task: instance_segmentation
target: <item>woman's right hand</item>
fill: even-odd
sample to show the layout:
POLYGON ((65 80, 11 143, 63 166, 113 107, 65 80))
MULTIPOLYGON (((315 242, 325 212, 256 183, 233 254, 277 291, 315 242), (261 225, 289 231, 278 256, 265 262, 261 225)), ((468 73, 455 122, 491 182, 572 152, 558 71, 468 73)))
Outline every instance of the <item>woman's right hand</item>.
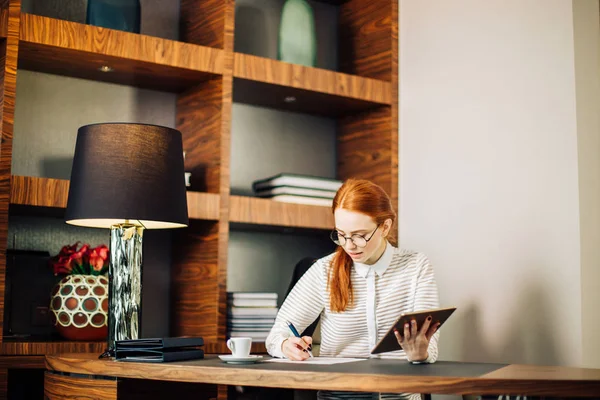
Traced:
POLYGON ((310 357, 308 350, 311 350, 312 340, 311 336, 305 336, 301 338, 295 337, 290 337, 282 342, 282 351, 287 358, 294 361, 301 361, 305 360, 310 357))

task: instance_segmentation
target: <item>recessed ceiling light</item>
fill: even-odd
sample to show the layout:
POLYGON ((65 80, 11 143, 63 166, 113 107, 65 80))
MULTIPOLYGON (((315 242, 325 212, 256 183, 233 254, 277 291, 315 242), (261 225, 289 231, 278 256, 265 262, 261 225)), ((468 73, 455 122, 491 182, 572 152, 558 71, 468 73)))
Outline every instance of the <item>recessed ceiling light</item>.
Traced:
POLYGON ((98 68, 98 69, 103 72, 111 72, 115 70, 111 67, 107 65, 104 65, 98 68))

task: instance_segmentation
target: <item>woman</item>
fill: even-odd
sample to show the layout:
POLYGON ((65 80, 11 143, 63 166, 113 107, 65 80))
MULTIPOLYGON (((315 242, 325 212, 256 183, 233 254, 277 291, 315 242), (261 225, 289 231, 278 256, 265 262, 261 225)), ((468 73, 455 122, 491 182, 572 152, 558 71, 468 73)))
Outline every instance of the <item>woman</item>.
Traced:
MULTIPOLYGON (((301 361, 310 357, 311 337, 295 338, 285 321, 291 321, 300 333, 321 315, 321 336, 320 357, 373 357, 369 352, 386 332, 400 314, 415 311, 439 308, 438 294, 432 268, 427 258, 422 254, 396 248, 390 234, 396 216, 389 197, 381 187, 369 181, 349 179, 345 182, 335 195, 332 208, 336 227, 330 237, 339 246, 334 253, 316 261, 297 283, 281 307, 274 325, 266 341, 266 347, 271 356, 301 361)), ((380 354, 379 357, 420 362, 433 363, 437 359, 438 325, 426 322, 418 332, 414 323, 395 335, 403 350, 380 354)), ((318 394, 319 399, 374 398, 374 393, 322 392, 318 394)), ((403 394, 389 394, 380 396, 387 399, 419 398, 419 395, 403 394)))

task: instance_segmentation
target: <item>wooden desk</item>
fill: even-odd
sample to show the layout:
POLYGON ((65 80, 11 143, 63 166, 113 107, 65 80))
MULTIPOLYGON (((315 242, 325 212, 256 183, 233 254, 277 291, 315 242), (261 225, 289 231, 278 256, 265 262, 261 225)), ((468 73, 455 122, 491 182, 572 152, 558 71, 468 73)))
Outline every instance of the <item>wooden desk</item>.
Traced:
MULTIPOLYGON (((502 394, 565 397, 600 397, 600 369, 592 369, 475 363, 439 362, 433 364, 413 365, 393 360, 373 359, 350 363, 330 365, 286 364, 265 362, 243 366, 226 364, 214 356, 208 356, 203 360, 157 364, 121 362, 110 360, 98 360, 97 356, 88 354, 46 355, 46 376, 45 387, 47 399, 65 399, 69 387, 76 393, 81 393, 81 384, 98 391, 98 399, 116 398, 119 385, 128 386, 134 380, 147 388, 153 382, 185 382, 189 391, 191 384, 210 384, 305 389, 450 394, 502 394)), ((127 396, 131 393, 119 392, 119 399, 127 396)), ((199 387, 193 390, 194 398, 198 398, 199 387)))

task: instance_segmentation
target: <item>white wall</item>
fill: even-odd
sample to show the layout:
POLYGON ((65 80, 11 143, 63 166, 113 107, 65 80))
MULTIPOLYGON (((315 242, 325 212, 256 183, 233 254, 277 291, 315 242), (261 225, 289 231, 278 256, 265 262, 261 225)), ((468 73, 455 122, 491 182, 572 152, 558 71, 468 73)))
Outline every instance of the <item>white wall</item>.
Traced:
MULTIPOLYGON (((581 365, 583 348, 582 280, 578 154, 578 119, 575 81, 573 3, 565 0, 401 0, 400 9, 400 205, 400 245, 425 252, 435 265, 443 306, 457 305, 459 309, 441 332, 441 359, 581 365)), ((587 143, 597 146, 587 156, 598 160, 598 143, 591 133, 587 143)), ((588 305, 600 306, 597 294, 586 299, 588 305)), ((590 356, 598 366, 600 354, 590 356)), ((591 253, 590 266, 597 256, 591 253)))

